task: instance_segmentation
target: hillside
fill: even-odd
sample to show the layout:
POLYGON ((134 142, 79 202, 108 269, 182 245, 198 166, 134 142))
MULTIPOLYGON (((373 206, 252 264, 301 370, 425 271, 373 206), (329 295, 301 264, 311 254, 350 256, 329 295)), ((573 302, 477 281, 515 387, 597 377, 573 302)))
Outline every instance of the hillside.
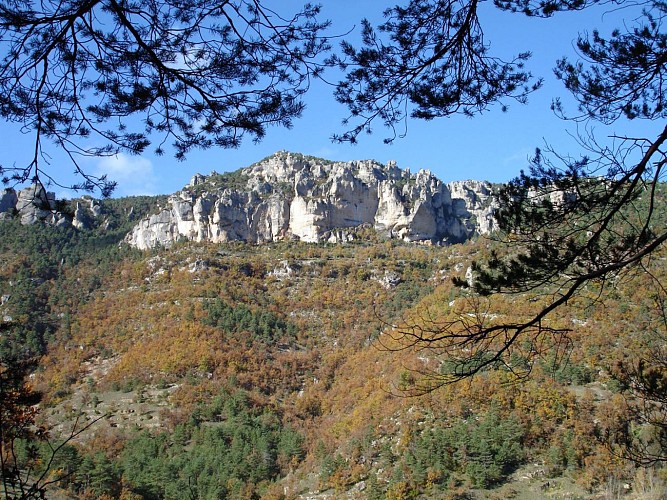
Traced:
MULTIPOLYGON (((447 368, 438 350, 409 350, 394 333, 415 326, 434 327, 454 316, 482 310, 491 318, 520 317, 539 305, 540 295, 496 296, 474 303, 452 284, 452 276, 464 277, 472 260, 487 257, 497 244, 483 236, 450 246, 417 245, 379 232, 367 223, 347 230, 355 237, 346 242, 304 242, 292 237, 259 245, 248 242, 174 241, 169 247, 140 251, 119 242, 166 199, 119 199, 99 202, 106 222, 86 231, 41 225, 24 226, 17 219, 0 221, 0 314, 16 323, 0 344, 3 355, 28 353, 42 356, 32 382, 43 394, 41 417, 52 429, 52 439, 66 435, 73 426, 99 419, 59 455, 53 470, 72 470, 50 492, 82 498, 184 498, 198 498, 662 498, 666 491, 662 468, 638 468, 618 456, 617 431, 631 425, 634 433, 651 434, 631 404, 622 368, 650 355, 665 339, 656 310, 656 295, 641 273, 614 284, 614 292, 602 302, 595 284, 553 320, 570 326, 571 334, 544 346, 527 379, 505 369, 491 370, 465 383, 444 387, 419 397, 406 397, 430 375, 447 368)), ((664 252, 651 261, 650 271, 661 282, 667 272, 664 252)))

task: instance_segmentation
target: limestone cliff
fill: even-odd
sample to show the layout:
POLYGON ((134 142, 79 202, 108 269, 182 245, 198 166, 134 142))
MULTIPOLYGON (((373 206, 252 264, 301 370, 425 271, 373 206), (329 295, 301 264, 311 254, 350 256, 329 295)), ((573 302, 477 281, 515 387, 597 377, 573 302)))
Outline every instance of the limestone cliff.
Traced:
POLYGON ((486 233, 493 229, 493 205, 490 185, 484 182, 468 181, 444 184, 428 171, 422 170, 415 174, 400 169, 392 162, 386 165, 371 161, 334 162, 285 152, 280 152, 249 167, 227 174, 196 175, 184 189, 169 197, 166 205, 156 214, 142 220, 125 238, 129 244, 141 249, 171 245, 180 239, 219 242, 237 240, 258 243, 290 238, 308 242, 338 242, 352 239, 355 227, 370 226, 388 238, 435 243, 450 243, 464 241, 475 234, 486 233))

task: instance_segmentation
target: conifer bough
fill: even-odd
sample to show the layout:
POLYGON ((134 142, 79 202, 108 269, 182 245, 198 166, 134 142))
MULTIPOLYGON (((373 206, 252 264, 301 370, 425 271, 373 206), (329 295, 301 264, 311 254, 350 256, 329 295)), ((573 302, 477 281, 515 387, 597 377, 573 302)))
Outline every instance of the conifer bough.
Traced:
POLYGON ((302 96, 323 67, 317 57, 330 48, 327 39, 321 36, 328 23, 316 20, 320 8, 308 4, 295 14, 285 16, 254 0, 207 1, 171 0, 142 2, 126 0, 53 1, 38 2, 15 0, 0 3, 0 45, 4 54, 0 64, 0 115, 34 136, 34 148, 29 165, 3 166, 0 171, 6 184, 42 179, 57 183, 57 179, 47 168, 45 141, 52 141, 68 154, 83 182, 73 188, 110 194, 115 183, 84 171, 79 165, 80 156, 110 156, 122 151, 140 155, 151 143, 152 135, 160 138, 154 152, 161 154, 169 141, 177 158, 182 160, 192 148, 237 147, 245 135, 260 141, 269 125, 290 126, 303 110, 302 96))

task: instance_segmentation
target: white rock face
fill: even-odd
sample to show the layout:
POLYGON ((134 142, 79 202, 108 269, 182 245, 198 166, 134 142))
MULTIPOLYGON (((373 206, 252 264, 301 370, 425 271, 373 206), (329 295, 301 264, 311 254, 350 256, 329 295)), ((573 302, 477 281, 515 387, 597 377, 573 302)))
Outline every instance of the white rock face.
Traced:
POLYGON ((101 215, 102 211, 99 201, 89 197, 84 197, 78 200, 72 200, 69 205, 73 212, 69 215, 59 211, 54 193, 46 191, 43 186, 34 184, 16 192, 12 187, 0 191, 0 220, 10 219, 16 216, 24 226, 36 223, 43 223, 58 226, 73 226, 78 229, 85 230, 92 228, 94 220, 101 215))
POLYGON ((448 184, 451 194, 452 203, 454 208, 454 213, 457 217, 461 216, 475 225, 479 234, 487 234, 495 229, 493 214, 498 207, 497 200, 493 198, 490 183, 479 181, 456 181, 448 184))
POLYGON ((56 205, 55 194, 51 192, 47 192, 41 185, 33 185, 16 192, 16 202, 15 209, 20 219, 21 224, 26 225, 42 222, 53 225, 67 225, 71 223, 62 214, 56 211, 56 205))
POLYGON ((142 220, 126 238, 130 245, 143 249, 171 245, 180 239, 219 242, 238 240, 259 243, 291 238, 307 242, 346 241, 350 239, 352 230, 362 225, 373 227, 386 237, 433 243, 450 243, 464 241, 475 234, 486 233, 493 229, 491 188, 488 183, 473 181, 459 182, 445 185, 428 171, 421 171, 416 174, 397 168, 394 162, 384 165, 371 161, 334 162, 280 152, 243 170, 227 174, 195 175, 188 186, 168 199, 167 205, 157 214, 142 220))

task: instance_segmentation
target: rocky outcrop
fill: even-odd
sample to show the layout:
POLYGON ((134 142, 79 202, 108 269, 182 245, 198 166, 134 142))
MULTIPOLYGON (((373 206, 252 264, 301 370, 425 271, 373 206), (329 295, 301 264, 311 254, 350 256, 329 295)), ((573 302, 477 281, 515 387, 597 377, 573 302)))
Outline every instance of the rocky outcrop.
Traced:
POLYGON ((447 185, 450 190, 454 214, 468 223, 467 232, 473 230, 480 234, 488 234, 494 230, 494 213, 498 206, 489 183, 481 181, 468 180, 452 182, 447 185))
POLYGON ((15 190, 10 188, 5 188, 0 193, 0 220, 9 217, 15 211, 18 198, 15 190))
POLYGON ((46 191, 42 185, 35 184, 18 191, 8 187, 0 192, 0 220, 17 217, 23 225, 33 224, 39 222, 57 226, 64 226, 71 225, 79 229, 92 229, 94 219, 100 215, 100 209, 99 202, 91 198, 84 198, 72 201, 73 213, 67 214, 59 211, 54 193, 46 191))
POLYGON ((6 212, 15 208, 18 199, 15 190, 11 188, 5 188, 0 193, 0 212, 6 212))
POLYGON ((236 240, 258 243, 291 238, 309 242, 336 242, 349 240, 359 226, 369 226, 389 238, 440 244, 464 241, 474 235, 491 231, 493 227, 491 187, 488 183, 473 181, 457 182, 446 185, 425 169, 413 175, 409 170, 401 170, 392 161, 385 166, 373 161, 334 162, 284 152, 280 152, 247 168, 227 174, 195 175, 188 186, 170 197, 166 205, 156 214, 141 220, 125 239, 129 244, 141 249, 163 246, 168 247, 180 239, 217 242, 236 240))
POLYGON ((46 191, 43 186, 35 184, 21 190, 16 193, 16 203, 13 208, 16 212, 22 224, 27 225, 39 222, 43 222, 54 225, 60 225, 69 223, 64 216, 56 211, 56 201, 54 193, 46 191))

